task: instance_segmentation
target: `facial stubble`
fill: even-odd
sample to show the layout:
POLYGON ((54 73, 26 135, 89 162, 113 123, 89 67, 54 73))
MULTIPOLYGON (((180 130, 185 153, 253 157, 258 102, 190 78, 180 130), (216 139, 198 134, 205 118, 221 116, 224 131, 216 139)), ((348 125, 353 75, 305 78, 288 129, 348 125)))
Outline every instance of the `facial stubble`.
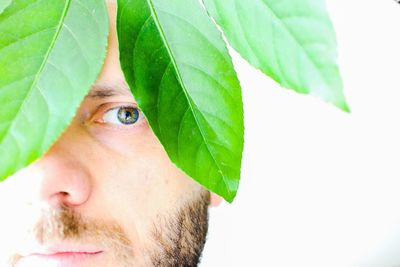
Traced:
MULTIPOLYGON (((61 241, 66 241, 80 243, 87 243, 97 245, 103 248, 112 255, 113 266, 128 267, 136 266, 137 257, 147 257, 147 265, 167 267, 173 266, 182 267, 194 267, 198 265, 205 242, 208 229, 208 209, 210 197, 210 193, 206 190, 202 190, 193 199, 177 209, 173 214, 160 214, 154 224, 149 234, 149 243, 143 255, 135 255, 134 245, 127 235, 122 227, 117 222, 106 222, 98 220, 89 220, 84 218, 73 210, 67 207, 63 207, 57 210, 51 210, 44 212, 31 233, 37 241, 42 244, 55 243, 61 241)), ((12 257, 10 266, 14 266, 21 257, 19 254, 12 257)))

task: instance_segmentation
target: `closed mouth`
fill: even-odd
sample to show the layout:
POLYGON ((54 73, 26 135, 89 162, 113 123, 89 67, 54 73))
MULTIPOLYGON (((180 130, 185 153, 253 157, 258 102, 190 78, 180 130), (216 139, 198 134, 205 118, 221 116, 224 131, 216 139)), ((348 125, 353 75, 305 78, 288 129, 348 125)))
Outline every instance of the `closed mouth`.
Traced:
POLYGON ((94 260, 104 253, 104 251, 88 246, 75 246, 70 244, 68 245, 60 245, 37 250, 37 252, 28 253, 24 256, 20 257, 15 266, 16 267, 31 267, 35 266, 46 267, 77 267, 94 260))

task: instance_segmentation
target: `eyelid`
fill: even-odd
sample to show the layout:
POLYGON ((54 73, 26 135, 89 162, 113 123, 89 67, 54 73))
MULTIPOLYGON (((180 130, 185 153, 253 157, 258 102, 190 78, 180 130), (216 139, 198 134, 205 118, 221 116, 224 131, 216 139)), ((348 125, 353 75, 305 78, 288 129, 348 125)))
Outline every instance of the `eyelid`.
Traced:
POLYGON ((139 116, 143 116, 141 111, 138 107, 137 104, 126 102, 113 102, 111 103, 105 103, 100 105, 95 111, 92 115, 89 121, 92 123, 107 124, 107 122, 104 122, 103 117, 105 113, 114 109, 118 108, 127 107, 132 108, 136 108, 138 109, 140 114, 139 116))

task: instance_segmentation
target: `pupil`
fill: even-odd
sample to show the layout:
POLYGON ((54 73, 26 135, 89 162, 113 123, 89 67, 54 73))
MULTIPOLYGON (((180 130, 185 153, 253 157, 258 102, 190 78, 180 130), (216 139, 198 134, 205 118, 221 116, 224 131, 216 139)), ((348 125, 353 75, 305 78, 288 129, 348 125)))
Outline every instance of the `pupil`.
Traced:
POLYGON ((126 124, 131 124, 135 123, 138 119, 139 113, 137 109, 135 108, 130 107, 126 107, 124 108, 120 108, 120 110, 118 112, 118 119, 121 123, 126 124))

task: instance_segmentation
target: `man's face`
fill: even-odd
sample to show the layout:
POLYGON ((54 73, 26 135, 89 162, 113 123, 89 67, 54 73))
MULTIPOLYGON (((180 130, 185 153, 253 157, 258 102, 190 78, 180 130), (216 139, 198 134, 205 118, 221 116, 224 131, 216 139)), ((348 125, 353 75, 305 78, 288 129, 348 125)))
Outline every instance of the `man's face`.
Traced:
POLYGON ((44 156, 0 185, 0 207, 2 212, 0 230, 0 242, 2 261, 1 266, 36 267, 56 266, 70 267, 97 266, 196 266, 205 241, 207 229, 207 214, 210 194, 171 163, 137 106, 126 84, 119 65, 117 41, 115 31, 115 4, 108 3, 111 24, 108 53, 101 75, 82 103, 71 125, 44 156))

